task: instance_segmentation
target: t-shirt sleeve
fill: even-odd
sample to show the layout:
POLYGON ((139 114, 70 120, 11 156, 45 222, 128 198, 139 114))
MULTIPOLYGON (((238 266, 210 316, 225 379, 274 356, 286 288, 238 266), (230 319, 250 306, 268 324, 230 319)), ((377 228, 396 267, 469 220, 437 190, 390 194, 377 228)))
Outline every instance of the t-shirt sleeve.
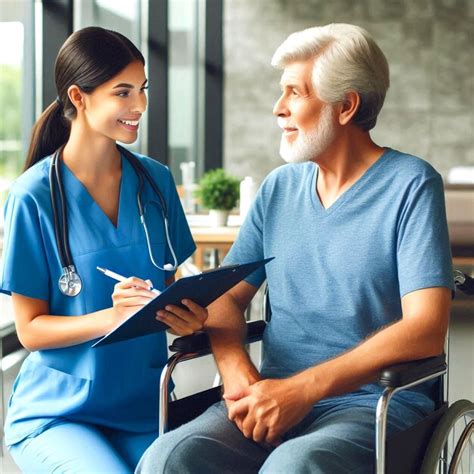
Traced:
MULTIPOLYGON (((196 248, 177 192, 175 183, 170 172, 168 172, 169 182, 169 189, 167 203, 167 209, 169 232, 169 237, 175 253, 178 265, 184 262, 187 258, 193 254, 196 248)), ((166 254, 166 263, 173 263, 174 261, 169 245, 167 245, 166 254)), ((167 276, 173 276, 174 272, 166 272, 167 276)))
POLYGON ((36 203, 30 196, 10 194, 5 205, 5 227, 1 274, 0 291, 9 294, 13 292, 36 299, 49 300, 50 290, 50 281, 46 256, 43 241, 41 237, 41 230, 36 203))
POLYGON ((440 176, 436 175, 416 184, 406 198, 399 222, 397 240, 398 277, 401 296, 416 290, 432 287, 447 287, 453 290, 452 261, 444 198, 443 182, 440 176))
MULTIPOLYGON (((258 193, 240 230, 236 240, 223 261, 223 265, 241 264, 266 258, 264 254, 263 228, 264 218, 263 192, 261 188, 258 193)), ((261 267, 245 278, 245 281, 258 288, 266 279, 265 267, 261 267)))

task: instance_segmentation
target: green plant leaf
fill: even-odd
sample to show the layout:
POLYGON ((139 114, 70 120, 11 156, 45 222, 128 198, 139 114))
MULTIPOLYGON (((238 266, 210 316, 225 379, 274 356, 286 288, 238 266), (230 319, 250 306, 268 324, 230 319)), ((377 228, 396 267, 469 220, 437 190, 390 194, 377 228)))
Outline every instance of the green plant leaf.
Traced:
POLYGON ((199 188, 195 194, 200 198, 202 205, 208 209, 230 210, 235 207, 239 198, 239 189, 240 183, 238 179, 229 175, 221 168, 217 168, 209 171, 203 175, 199 183, 199 188))

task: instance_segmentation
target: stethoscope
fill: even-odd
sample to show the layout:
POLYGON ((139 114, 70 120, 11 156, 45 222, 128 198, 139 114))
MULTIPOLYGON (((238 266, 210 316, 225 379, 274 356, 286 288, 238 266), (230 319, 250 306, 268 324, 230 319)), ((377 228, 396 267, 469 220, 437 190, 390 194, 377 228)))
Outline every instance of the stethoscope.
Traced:
MULTIPOLYGON (((175 271, 178 266, 177 258, 170 240, 168 223, 166 202, 161 192, 148 171, 133 154, 122 146, 116 146, 125 157, 133 168, 139 180, 139 186, 137 194, 137 201, 140 219, 144 229, 150 260, 155 267, 163 271, 175 271), (173 258, 174 264, 167 263, 160 267, 156 262, 151 247, 150 239, 145 217, 146 204, 144 208, 141 197, 146 179, 157 196, 163 218, 167 244, 173 258)), ((69 246, 67 212, 66 198, 60 172, 59 159, 63 146, 53 154, 50 167, 49 178, 55 235, 62 271, 58 283, 61 294, 72 297, 76 296, 81 292, 83 285, 82 280, 74 265, 69 246), (58 189, 61 212, 61 223, 58 214, 56 185, 58 189)))

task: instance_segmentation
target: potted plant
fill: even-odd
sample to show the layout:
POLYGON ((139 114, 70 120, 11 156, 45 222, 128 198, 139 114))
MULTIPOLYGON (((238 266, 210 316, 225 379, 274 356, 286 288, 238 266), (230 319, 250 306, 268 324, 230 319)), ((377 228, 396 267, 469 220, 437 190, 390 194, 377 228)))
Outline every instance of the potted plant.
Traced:
POLYGON ((239 180, 229 175, 221 168, 218 168, 205 173, 202 177, 199 183, 199 187, 196 194, 200 199, 202 205, 209 210, 211 225, 216 226, 226 226, 229 211, 235 207, 239 198, 239 180))

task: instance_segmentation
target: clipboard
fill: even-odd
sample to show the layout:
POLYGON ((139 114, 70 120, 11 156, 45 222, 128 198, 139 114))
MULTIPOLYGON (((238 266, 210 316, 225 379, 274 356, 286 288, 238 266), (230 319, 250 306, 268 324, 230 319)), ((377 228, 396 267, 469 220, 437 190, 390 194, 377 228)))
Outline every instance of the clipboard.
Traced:
POLYGON ((156 312, 169 304, 183 307, 181 300, 185 298, 192 300, 204 308, 260 267, 271 261, 274 257, 266 259, 247 263, 222 267, 195 275, 181 278, 169 286, 159 295, 113 330, 92 345, 94 348, 166 330, 170 326, 155 319, 156 312))

